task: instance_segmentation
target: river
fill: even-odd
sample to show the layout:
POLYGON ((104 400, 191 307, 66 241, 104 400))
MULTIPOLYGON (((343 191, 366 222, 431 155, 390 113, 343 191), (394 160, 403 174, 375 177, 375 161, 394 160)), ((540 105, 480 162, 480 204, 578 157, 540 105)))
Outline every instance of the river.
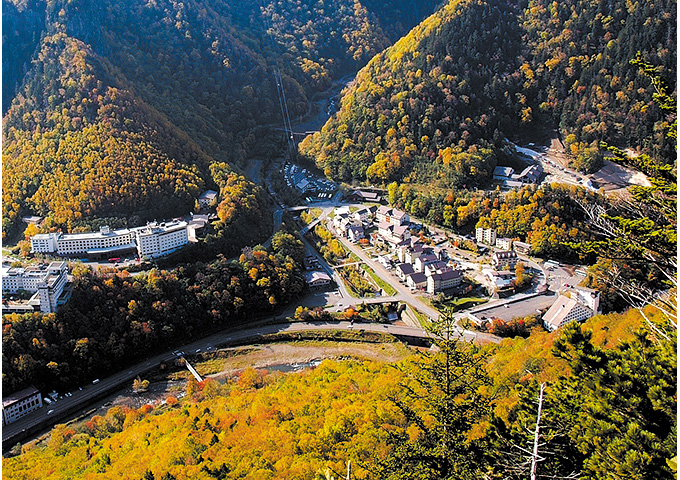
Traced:
POLYGON ((356 76, 356 72, 354 72, 334 81, 331 87, 323 93, 318 95, 323 97, 318 100, 314 100, 310 102, 310 111, 308 115, 292 125, 293 131, 301 133, 312 131, 318 131, 337 110, 339 105, 340 95, 343 89, 354 80, 356 76))

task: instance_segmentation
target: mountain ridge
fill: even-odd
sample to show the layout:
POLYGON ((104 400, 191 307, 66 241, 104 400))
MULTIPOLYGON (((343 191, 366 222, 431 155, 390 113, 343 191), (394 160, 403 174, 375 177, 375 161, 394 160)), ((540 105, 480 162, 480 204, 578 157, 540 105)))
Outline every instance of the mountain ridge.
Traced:
MULTIPOLYGON (((274 71, 279 69, 291 118, 306 114, 309 97, 324 86, 324 78, 365 61, 372 49, 382 48, 385 34, 372 34, 384 30, 409 28, 409 23, 397 27, 395 10, 378 16, 377 2, 368 1, 369 8, 348 0, 327 6, 310 0, 295 7, 307 15, 320 15, 320 27, 297 24, 292 17, 278 14, 291 9, 294 2, 286 0, 256 5, 246 1, 207 3, 197 0, 177 1, 169 0, 90 3, 83 0, 17 3, 25 8, 16 15, 44 8, 46 19, 31 65, 4 118, 3 236, 13 239, 21 228, 20 217, 34 213, 48 218, 44 228, 72 229, 78 222, 102 216, 124 216, 131 210, 142 220, 167 214, 178 215, 191 209, 198 189, 215 185, 208 165, 223 161, 242 169, 250 156, 270 157, 282 150, 280 134, 258 126, 282 121, 274 71), (84 159, 84 145, 73 147, 71 138, 93 133, 82 128, 101 123, 100 142, 121 151, 137 149, 133 167, 120 156, 108 150, 92 160, 84 159), (115 125, 120 131, 110 131, 107 111, 92 111, 102 88, 116 88, 130 98, 116 97, 107 107, 133 116, 115 125), (99 202, 100 191, 78 174, 80 160, 91 172, 106 157, 119 172, 90 179, 112 195, 99 202), (55 64, 53 39, 68 38, 68 48, 82 53, 61 58, 62 65, 55 64), (334 52, 322 39, 324 31, 336 30, 344 48, 334 52), (43 171, 55 167, 67 183, 45 182, 43 171), (85 77, 66 61, 91 62, 93 66, 85 77), (176 180, 156 169, 158 162, 178 171, 176 180), (153 151, 146 167, 140 159, 146 149, 153 151), (60 157, 60 151, 70 150, 71 160, 60 157), (124 129, 137 120, 133 133, 124 129), (46 168, 26 167, 27 161, 46 168), (128 105, 113 105, 116 99, 128 105), (145 186, 147 178, 155 185, 145 186)), ((425 11, 435 6, 433 0, 410 3, 425 11)), ((399 13, 407 3, 395 0, 390 3, 399 13)), ((21 70, 21 62, 4 61, 4 66, 21 70)))
POLYGON ((668 40, 676 37, 673 2, 659 1, 641 4, 616 1, 594 4, 580 0, 557 4, 546 2, 452 1, 423 21, 406 36, 368 63, 342 98, 340 111, 316 134, 306 139, 301 146, 302 154, 311 158, 332 177, 345 180, 358 179, 373 183, 429 181, 443 187, 473 185, 488 180, 496 160, 503 159, 504 138, 532 138, 528 132, 537 129, 559 129, 577 168, 588 171, 596 169, 602 160, 599 142, 649 149, 656 155, 668 156, 674 145, 660 133, 664 120, 652 98, 652 87, 630 62, 639 47, 644 59, 670 75, 675 71, 674 44, 668 40), (646 17, 645 28, 635 29, 646 17), (653 136, 652 146, 644 140, 653 136))

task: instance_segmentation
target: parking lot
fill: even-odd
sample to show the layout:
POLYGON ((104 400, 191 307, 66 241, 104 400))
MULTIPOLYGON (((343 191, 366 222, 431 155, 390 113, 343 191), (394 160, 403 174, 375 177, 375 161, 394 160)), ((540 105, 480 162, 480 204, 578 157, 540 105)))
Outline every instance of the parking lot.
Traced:
POLYGON ((306 200, 309 202, 316 200, 329 200, 333 197, 333 192, 337 189, 337 185, 333 182, 327 179, 319 177, 295 164, 290 164, 286 163, 282 170, 286 184, 291 188, 294 188, 306 196, 306 200))
POLYGON ((309 255, 305 257, 304 263, 306 270, 321 270, 322 268, 321 264, 318 258, 312 255, 309 255))

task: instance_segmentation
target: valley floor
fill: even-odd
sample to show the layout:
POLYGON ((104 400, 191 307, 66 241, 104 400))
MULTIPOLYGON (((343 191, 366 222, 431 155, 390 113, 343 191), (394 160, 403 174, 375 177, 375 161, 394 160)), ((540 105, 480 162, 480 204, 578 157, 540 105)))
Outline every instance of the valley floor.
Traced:
MULTIPOLYGON (((223 383, 248 367, 259 369, 274 369, 292 372, 300 371, 308 365, 327 359, 339 360, 350 359, 388 362, 397 362, 409 355, 414 347, 408 347, 399 342, 384 343, 334 342, 336 341, 301 341, 250 345, 226 348, 188 359, 203 377, 212 377, 223 383), (280 368, 288 365, 291 368, 280 368)), ((148 390, 138 394, 133 392, 131 383, 125 388, 101 400, 99 406, 83 412, 67 424, 75 424, 87 421, 95 415, 105 416, 108 409, 114 406, 124 406, 137 409, 146 404, 163 404, 168 396, 183 397, 191 374, 179 361, 169 367, 165 372, 156 370, 143 378, 151 381, 148 390)), ((40 440, 46 442, 49 434, 45 433, 40 440)))

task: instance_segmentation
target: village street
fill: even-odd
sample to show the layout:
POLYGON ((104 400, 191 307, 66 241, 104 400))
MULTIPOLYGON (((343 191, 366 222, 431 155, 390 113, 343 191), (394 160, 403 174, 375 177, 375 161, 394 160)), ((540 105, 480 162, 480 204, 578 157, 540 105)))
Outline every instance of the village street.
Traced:
MULTIPOLYGON (((377 303, 381 301, 400 301, 423 313, 432 320, 438 319, 440 315, 439 311, 425 303, 407 287, 399 282, 384 266, 375 261, 358 246, 341 237, 336 237, 343 245, 348 250, 357 256, 371 268, 384 281, 397 291, 397 295, 385 298, 383 297, 377 297, 371 298, 369 303, 377 303)), ((481 341, 486 341, 497 342, 498 338, 492 335, 459 329, 461 333, 468 337, 476 335, 476 338, 481 341)), ((333 207, 329 206, 323 208, 324 216, 328 216, 333 207)), ((365 299, 355 299, 354 303, 361 303, 365 299)), ((349 206, 362 207, 361 203, 349 206)))

